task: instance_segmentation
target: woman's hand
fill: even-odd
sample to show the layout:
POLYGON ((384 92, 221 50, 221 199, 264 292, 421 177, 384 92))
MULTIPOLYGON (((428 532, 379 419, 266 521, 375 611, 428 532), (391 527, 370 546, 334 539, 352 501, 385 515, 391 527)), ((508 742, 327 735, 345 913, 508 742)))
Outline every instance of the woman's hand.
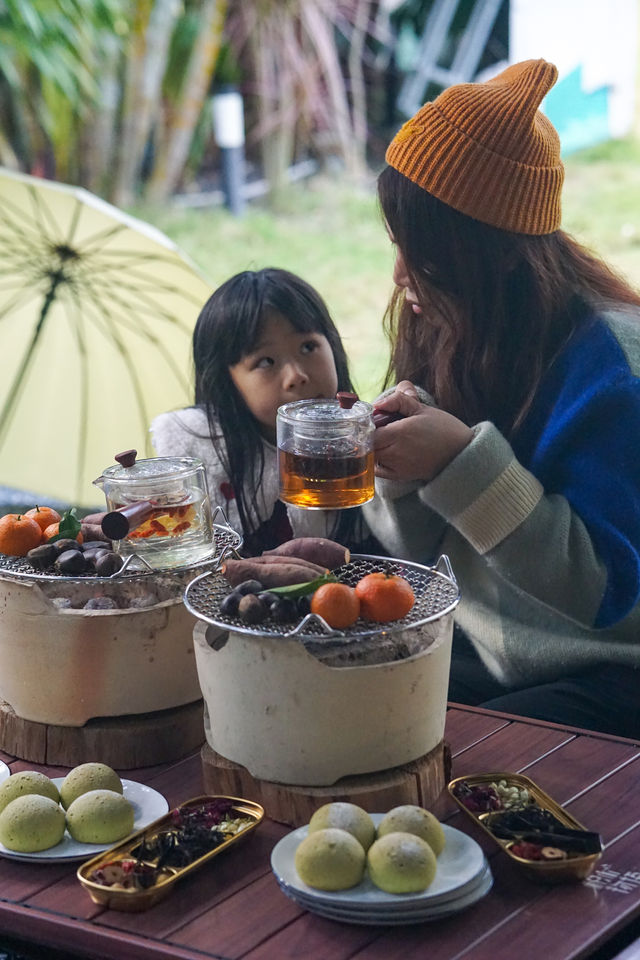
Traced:
POLYGON ((430 481, 466 447, 473 437, 473 431, 457 418, 437 408, 424 405, 419 401, 416 389, 409 381, 402 381, 396 387, 395 391, 375 405, 376 411, 401 414, 402 418, 376 430, 375 439, 376 475, 381 478, 408 482, 416 480, 430 481))

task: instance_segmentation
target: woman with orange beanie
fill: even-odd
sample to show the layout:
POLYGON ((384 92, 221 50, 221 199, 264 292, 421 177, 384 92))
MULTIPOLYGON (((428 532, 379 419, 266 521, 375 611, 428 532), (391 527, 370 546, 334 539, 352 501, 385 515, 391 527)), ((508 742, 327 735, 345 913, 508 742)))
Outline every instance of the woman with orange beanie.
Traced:
POLYGON ((541 59, 512 65, 489 82, 451 86, 408 121, 389 146, 377 189, 387 229, 396 249, 395 290, 385 318, 393 346, 387 381, 398 385, 378 400, 378 408, 402 417, 376 431, 378 495, 365 509, 370 527, 391 554, 423 562, 448 553, 461 588, 461 602, 456 613, 449 699, 626 736, 640 737, 640 296, 622 279, 560 229, 560 199, 563 176, 558 135, 538 106, 557 78, 556 67, 541 59))

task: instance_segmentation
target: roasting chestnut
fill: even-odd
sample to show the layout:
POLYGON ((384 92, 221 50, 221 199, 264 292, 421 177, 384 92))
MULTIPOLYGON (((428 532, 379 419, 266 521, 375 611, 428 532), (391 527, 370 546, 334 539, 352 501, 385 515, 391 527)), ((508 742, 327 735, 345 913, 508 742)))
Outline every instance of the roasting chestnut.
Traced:
POLYGON ((251 579, 243 581, 234 590, 242 595, 256 595, 264 590, 263 584, 255 579, 251 579))
POLYGON ((83 573, 86 571, 88 564, 87 560, 81 550, 76 550, 70 549, 59 554, 55 563, 55 567, 61 574, 71 575, 83 573))
POLYGON ((52 544, 44 544, 30 550, 27 554, 27 558, 34 567, 39 570, 45 570, 52 566, 58 555, 54 545, 52 544))
POLYGON ((64 538, 53 542, 53 546, 58 555, 68 551, 72 550, 82 552, 82 547, 77 540, 69 538, 64 538))
POLYGON ((237 616, 239 604, 242 597, 242 595, 235 591, 227 595, 220 603, 220 613, 224 616, 237 616))
POLYGON ((104 577, 111 576, 121 569, 124 561, 121 556, 112 552, 106 552, 101 556, 95 558, 95 569, 98 576, 104 577))
POLYGON ((253 624, 262 622, 267 616, 268 612, 267 608, 258 598, 255 594, 251 593, 241 597, 238 608, 238 614, 245 623, 253 624))
POLYGON ((112 552, 112 546, 110 542, 104 541, 90 541, 82 544, 81 549, 86 553, 94 552, 98 550, 112 552))
POLYGON ((273 620, 280 623, 289 622, 297 618, 297 613, 296 603, 292 599, 285 597, 278 597, 269 605, 269 613, 273 620))

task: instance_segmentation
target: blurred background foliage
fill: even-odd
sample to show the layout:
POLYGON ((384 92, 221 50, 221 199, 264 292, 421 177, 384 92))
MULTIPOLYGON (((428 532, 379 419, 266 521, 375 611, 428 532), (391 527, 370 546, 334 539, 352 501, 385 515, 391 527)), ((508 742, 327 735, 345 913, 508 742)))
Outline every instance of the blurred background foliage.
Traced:
MULTIPOLYGON (((356 180, 366 174, 368 163, 381 160, 390 129, 398 125, 394 102, 403 47, 418 35, 435 0, 68 0, 0 0, 0 164, 83 186, 122 206, 141 198, 159 201, 199 183, 217 166, 208 105, 210 92, 233 82, 244 96, 248 162, 266 179, 271 201, 280 199, 290 164, 303 158, 338 165, 345 175, 356 180)), ((505 25, 509 0, 505 0, 480 66, 506 57, 505 25)), ((460 0, 450 33, 453 38, 464 28, 475 0, 460 0)))
POLYGON ((57 0, 1 0, 0 5, 0 109, 3 120, 0 141, 0 162, 4 165, 82 185, 121 205, 143 195, 159 200, 190 183, 205 160, 203 142, 209 132, 208 94, 217 84, 233 82, 241 87, 246 103, 249 148, 276 190, 286 169, 297 155, 336 155, 349 173, 363 171, 367 132, 366 63, 381 34, 380 5, 372 0, 57 0))

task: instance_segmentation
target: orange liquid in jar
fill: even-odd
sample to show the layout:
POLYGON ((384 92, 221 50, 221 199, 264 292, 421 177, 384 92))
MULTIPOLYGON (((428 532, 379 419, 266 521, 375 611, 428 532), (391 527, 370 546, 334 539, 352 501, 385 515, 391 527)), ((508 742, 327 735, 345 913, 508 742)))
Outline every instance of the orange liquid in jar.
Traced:
POLYGON ((281 499, 289 503, 306 508, 335 509, 357 506, 371 500, 374 495, 374 451, 358 456, 313 456, 292 453, 279 448, 278 455, 281 499))
POLYGON ((195 504, 184 504, 176 507, 160 507, 152 512, 149 518, 142 524, 128 534, 127 540, 139 540, 160 537, 169 537, 181 535, 193 527, 197 519, 195 504))

